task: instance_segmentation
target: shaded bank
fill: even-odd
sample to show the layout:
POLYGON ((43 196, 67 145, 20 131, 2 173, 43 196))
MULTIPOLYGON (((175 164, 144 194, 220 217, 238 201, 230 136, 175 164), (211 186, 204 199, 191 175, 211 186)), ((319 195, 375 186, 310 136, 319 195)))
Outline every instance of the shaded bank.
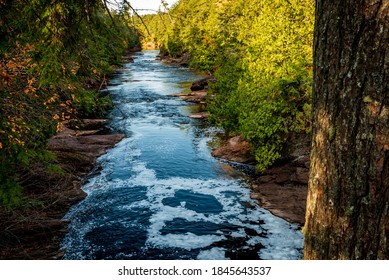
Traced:
POLYGON ((64 170, 64 174, 56 173, 50 173, 41 168, 36 167, 34 172, 29 179, 26 195, 33 201, 37 201, 41 206, 20 210, 15 210, 11 213, 2 212, 0 219, 0 259, 60 259, 64 256, 60 249, 60 243, 67 231, 68 223, 62 220, 64 215, 68 212, 71 206, 85 198, 85 194, 81 189, 83 178, 91 171, 95 164, 96 158, 105 153, 108 148, 112 147, 124 137, 120 134, 106 134, 104 125, 107 120, 85 120, 83 130, 73 130, 64 126, 61 132, 49 140, 49 149, 57 156, 60 167, 64 170))

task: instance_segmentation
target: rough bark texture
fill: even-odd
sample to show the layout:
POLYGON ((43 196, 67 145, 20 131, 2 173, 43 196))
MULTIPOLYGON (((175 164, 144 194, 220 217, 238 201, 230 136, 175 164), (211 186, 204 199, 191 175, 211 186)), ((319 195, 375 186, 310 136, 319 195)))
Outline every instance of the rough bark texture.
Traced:
POLYGON ((317 0, 314 51, 313 129, 311 161, 305 230, 305 259, 389 259, 389 92, 389 0, 317 0))

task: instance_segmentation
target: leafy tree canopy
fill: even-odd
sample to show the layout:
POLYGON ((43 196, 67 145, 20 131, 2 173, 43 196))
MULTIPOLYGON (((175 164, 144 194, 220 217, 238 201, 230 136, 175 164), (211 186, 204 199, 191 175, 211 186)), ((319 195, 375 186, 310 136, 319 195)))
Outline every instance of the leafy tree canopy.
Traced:
POLYGON ((82 1, 59 1, 37 0, 32 1, 16 0, 0 1, 1 16, 0 21, 0 180, 0 204, 10 207, 22 203, 22 174, 28 171, 33 162, 39 162, 52 169, 55 159, 46 149, 47 139, 57 131, 58 121, 71 120, 80 115, 100 114, 107 102, 98 98, 96 92, 87 88, 103 78, 112 71, 112 65, 117 65, 121 63, 123 51, 139 43, 136 30, 124 20, 125 15, 124 11, 110 11, 105 1, 94 0, 82 1))
POLYGON ((148 17, 147 22, 153 22, 151 30, 152 37, 146 40, 155 40, 161 47, 161 51, 174 57, 181 56, 186 53, 190 55, 190 65, 195 68, 215 75, 217 82, 211 86, 209 105, 212 121, 231 132, 241 134, 250 142, 258 163, 258 169, 262 170, 271 164, 283 154, 287 139, 293 133, 310 132, 310 126, 312 51, 314 12, 314 0, 180 0, 168 13, 148 17))

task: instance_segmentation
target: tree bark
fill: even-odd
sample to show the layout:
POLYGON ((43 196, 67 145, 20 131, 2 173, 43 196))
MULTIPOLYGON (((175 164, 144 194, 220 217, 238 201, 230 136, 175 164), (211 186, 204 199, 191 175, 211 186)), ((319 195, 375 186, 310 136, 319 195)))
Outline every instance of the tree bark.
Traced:
POLYGON ((389 63, 389 0, 316 0, 316 13, 314 51, 313 127, 311 162, 306 217, 304 259, 389 259, 389 63))

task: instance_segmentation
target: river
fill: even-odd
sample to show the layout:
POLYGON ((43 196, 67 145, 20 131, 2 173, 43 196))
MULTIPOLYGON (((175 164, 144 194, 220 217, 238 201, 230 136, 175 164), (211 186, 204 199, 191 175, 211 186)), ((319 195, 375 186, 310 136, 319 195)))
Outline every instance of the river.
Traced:
POLYGON ((219 131, 188 117, 195 106, 170 95, 182 92, 189 83, 201 77, 187 68, 163 64, 156 60, 157 51, 145 51, 134 54, 134 63, 129 63, 114 76, 107 89, 112 97, 115 107, 110 113, 110 127, 113 131, 124 133, 127 137, 98 159, 97 167, 89 176, 83 187, 88 196, 82 202, 74 206, 64 218, 70 222, 69 231, 62 243, 66 259, 135 259, 139 260, 186 259, 301 259, 303 236, 298 227, 274 216, 251 199, 247 179, 243 174, 224 163, 213 158, 210 153, 210 144, 219 131))

